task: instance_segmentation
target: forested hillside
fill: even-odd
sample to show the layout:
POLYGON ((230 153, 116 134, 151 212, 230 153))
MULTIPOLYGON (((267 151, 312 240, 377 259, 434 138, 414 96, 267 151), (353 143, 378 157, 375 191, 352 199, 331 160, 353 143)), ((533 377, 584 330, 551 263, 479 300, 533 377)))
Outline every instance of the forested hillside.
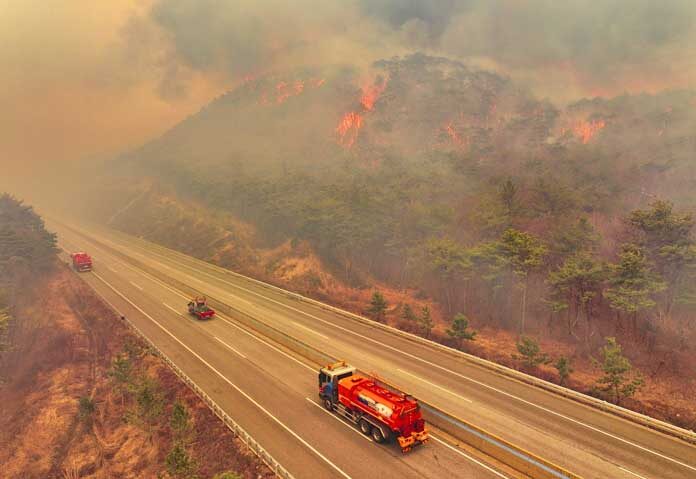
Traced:
POLYGON ((20 287, 26 286, 25 279, 30 275, 44 272, 55 265, 56 257, 56 236, 45 229, 43 221, 31 208, 9 195, 3 193, 0 197, 0 352, 6 347, 6 338, 11 318, 11 310, 16 294, 20 294, 20 287))
MULTIPOLYGON (((588 99, 564 107, 537 98, 508 78, 442 58, 415 55, 376 62, 368 75, 344 66, 255 78, 220 98, 160 138, 107 164, 104 173, 121 175, 112 187, 100 186, 96 216, 110 224, 228 266, 267 278, 283 258, 269 259, 268 250, 288 256, 316 255, 322 271, 346 285, 365 290, 409 291, 410 299, 399 297, 397 304, 366 304, 361 312, 374 311, 374 317, 453 344, 463 344, 454 324, 559 339, 586 359, 614 335, 637 354, 651 354, 663 368, 680 375, 696 340, 696 248, 693 236, 696 176, 696 93, 685 91, 588 99), (433 304, 427 320, 421 321, 422 301, 433 304)), ((315 275, 302 282, 302 292, 322 291, 322 299, 340 295, 326 286, 327 276, 315 275)))

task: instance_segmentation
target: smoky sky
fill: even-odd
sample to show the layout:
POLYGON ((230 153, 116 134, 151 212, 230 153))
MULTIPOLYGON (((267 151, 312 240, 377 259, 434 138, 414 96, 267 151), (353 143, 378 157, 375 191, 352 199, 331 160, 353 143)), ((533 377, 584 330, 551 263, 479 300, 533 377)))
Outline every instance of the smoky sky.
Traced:
POLYGON ((156 137, 222 93, 234 88, 246 77, 259 77, 269 73, 291 76, 298 67, 349 66, 370 76, 369 65, 374 61, 420 51, 496 70, 533 89, 536 94, 563 103, 594 95, 602 96, 696 86, 696 0, 285 0, 95 0, 48 1, 0 0, 0 104, 0 163, 31 172, 35 165, 63 165, 66 161, 123 151, 156 137))
POLYGON ((692 49, 695 33, 696 2, 692 0, 526 0, 446 0, 439 2, 428 2, 389 0, 364 0, 362 7, 365 12, 377 17, 395 29, 403 29, 412 22, 422 22, 426 25, 430 40, 429 47, 457 57, 483 57, 513 71, 560 65, 574 69, 584 82, 622 81, 628 74, 661 76, 667 85, 672 74, 692 75, 694 64, 692 49))
POLYGON ((513 74, 518 73, 533 78, 535 69, 540 69, 539 81, 546 76, 546 69, 566 70, 580 86, 592 87, 607 82, 631 81, 630 76, 646 76, 660 87, 683 86, 692 79, 696 64, 692 51, 695 34, 696 1, 690 0, 455 0, 358 0, 338 2, 312 0, 280 1, 158 0, 150 10, 150 19, 166 32, 175 50, 177 60, 194 69, 226 71, 230 74, 243 74, 272 68, 280 61, 285 67, 293 62, 352 62, 374 54, 422 50, 465 60, 475 58, 513 74), (326 48, 333 43, 343 45, 341 52, 326 48))

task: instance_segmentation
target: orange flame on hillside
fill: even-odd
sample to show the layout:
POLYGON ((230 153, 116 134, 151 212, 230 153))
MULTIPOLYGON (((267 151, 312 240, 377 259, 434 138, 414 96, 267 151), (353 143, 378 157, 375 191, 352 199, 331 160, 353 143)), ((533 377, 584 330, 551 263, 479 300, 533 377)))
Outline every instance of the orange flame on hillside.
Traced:
POLYGON ((363 116, 356 112, 350 112, 345 114, 343 118, 336 129, 339 136, 339 144, 345 147, 350 148, 354 143, 362 126, 363 116))
POLYGON ((376 102, 379 98, 386 88, 387 84, 387 79, 383 79, 378 83, 374 83, 362 88, 363 92, 361 99, 361 103, 366 111, 372 111, 376 102))
POLYGON ((597 133, 605 127, 606 123, 604 120, 594 120, 592 121, 581 121, 574 125, 572 129, 574 134, 581 140, 583 144, 587 144, 594 138, 597 133))
POLYGON ((262 92, 258 102, 264 105, 268 105, 273 102, 268 97, 275 98, 274 104, 281 104, 286 102, 289 98, 301 95, 307 88, 320 88, 326 80, 322 79, 313 78, 306 81, 302 80, 296 80, 292 82, 281 81, 275 85, 275 89, 268 92, 262 92))
POLYGON ((363 114, 359 113, 354 111, 345 114, 341 120, 335 131, 339 134, 338 143, 347 148, 352 147, 356 140, 363 123, 363 115, 373 110, 376 102, 387 87, 387 79, 383 78, 378 82, 376 81, 369 85, 362 88, 362 94, 360 100, 363 110, 363 114))
POLYGON ((458 146, 463 148, 467 146, 466 140, 462 138, 456 130, 452 121, 450 121, 446 126, 445 124, 444 129, 450 138, 453 143, 458 146))

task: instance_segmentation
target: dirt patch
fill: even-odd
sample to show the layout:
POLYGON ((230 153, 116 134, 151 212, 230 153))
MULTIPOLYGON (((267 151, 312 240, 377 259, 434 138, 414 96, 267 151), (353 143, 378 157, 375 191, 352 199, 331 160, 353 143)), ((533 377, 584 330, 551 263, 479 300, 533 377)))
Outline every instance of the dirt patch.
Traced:
POLYGON ((192 434, 186 447, 197 466, 199 478, 207 478, 224 471, 234 471, 247 479, 274 476, 271 472, 219 421, 199 398, 114 315, 82 281, 66 269, 62 268, 51 276, 37 283, 15 305, 15 319, 10 338, 12 349, 1 357, 0 372, 4 382, 0 390, 0 477, 29 479, 36 478, 123 478, 166 477, 166 458, 173 445, 173 434, 169 424, 173 404, 178 401, 184 404, 190 416, 192 434), (147 427, 127 419, 134 409, 133 397, 120 394, 110 373, 113 359, 126 350, 139 352, 131 358, 134 374, 155 384, 162 397, 163 408, 147 427))

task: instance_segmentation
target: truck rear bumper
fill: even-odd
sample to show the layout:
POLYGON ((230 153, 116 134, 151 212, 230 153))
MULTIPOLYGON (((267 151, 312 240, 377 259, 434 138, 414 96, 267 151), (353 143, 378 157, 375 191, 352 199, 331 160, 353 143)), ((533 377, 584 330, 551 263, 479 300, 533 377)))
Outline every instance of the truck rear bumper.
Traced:
POLYGON ((429 438, 429 431, 426 429, 420 432, 414 432, 408 437, 403 436, 399 436, 397 439, 401 448, 403 453, 410 451, 414 447, 418 445, 426 442, 429 438))

